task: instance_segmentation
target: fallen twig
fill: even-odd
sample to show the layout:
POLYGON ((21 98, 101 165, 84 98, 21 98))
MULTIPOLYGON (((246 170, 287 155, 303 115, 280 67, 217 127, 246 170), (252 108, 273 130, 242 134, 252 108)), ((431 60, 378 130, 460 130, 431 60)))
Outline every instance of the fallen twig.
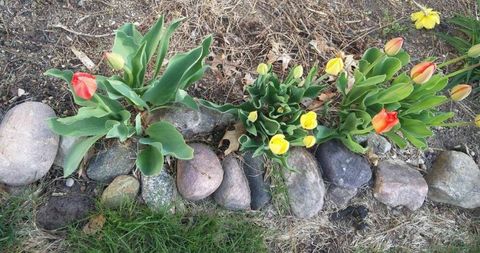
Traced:
POLYGON ((57 24, 55 25, 49 26, 55 28, 60 28, 64 30, 79 36, 91 37, 95 38, 99 38, 112 36, 115 34, 113 33, 104 34, 96 35, 83 33, 72 30, 65 26, 61 24, 57 24))

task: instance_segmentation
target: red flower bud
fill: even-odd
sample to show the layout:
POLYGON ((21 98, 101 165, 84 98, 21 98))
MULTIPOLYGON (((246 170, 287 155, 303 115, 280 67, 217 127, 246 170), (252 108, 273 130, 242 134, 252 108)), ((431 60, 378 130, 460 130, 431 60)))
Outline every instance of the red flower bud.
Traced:
POLYGON ((403 38, 399 37, 398 37, 388 41, 385 45, 384 49, 385 53, 389 56, 393 56, 397 55, 402 48, 404 40, 403 38))
POLYGON ((384 109, 381 110, 381 111, 372 118, 372 124, 375 130, 378 134, 384 133, 390 131, 395 125, 399 123, 399 120, 397 116, 397 112, 388 112, 384 109))
POLYGON ((73 74, 72 81, 71 81, 74 92, 78 97, 88 100, 90 100, 94 94, 97 88, 96 80, 96 76, 86 73, 81 72, 77 72, 73 74))
POLYGON ((423 84, 429 81, 436 69, 436 67, 435 63, 431 62, 423 62, 414 66, 411 71, 410 75, 414 83, 419 84, 423 84))

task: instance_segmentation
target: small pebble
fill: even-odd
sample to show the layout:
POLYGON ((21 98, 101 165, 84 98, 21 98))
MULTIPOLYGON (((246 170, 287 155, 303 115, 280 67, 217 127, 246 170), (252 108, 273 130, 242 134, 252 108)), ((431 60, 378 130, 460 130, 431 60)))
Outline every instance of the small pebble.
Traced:
POLYGON ((65 183, 66 186, 68 187, 72 187, 74 184, 74 180, 72 178, 68 178, 65 183))

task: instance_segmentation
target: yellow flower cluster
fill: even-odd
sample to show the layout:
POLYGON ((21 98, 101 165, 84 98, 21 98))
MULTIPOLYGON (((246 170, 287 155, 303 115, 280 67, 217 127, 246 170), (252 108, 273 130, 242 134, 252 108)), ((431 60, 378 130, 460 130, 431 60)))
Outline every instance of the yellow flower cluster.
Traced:
MULTIPOLYGON (((269 148, 272 153, 276 155, 283 155, 288 151, 290 144, 285 138, 284 134, 276 134, 270 139, 269 144, 269 148)), ((301 127, 307 130, 312 130, 318 126, 317 118, 317 114, 314 112, 309 112, 301 115, 300 120, 301 127)), ((315 145, 316 139, 314 135, 309 135, 303 138, 303 143, 306 148, 309 148, 315 145)))

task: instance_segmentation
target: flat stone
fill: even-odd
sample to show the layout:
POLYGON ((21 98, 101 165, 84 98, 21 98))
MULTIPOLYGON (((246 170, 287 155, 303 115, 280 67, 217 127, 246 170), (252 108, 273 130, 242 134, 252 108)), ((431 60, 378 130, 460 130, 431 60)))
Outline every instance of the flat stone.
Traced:
POLYGON ((104 191, 101 197, 101 201, 106 207, 111 208, 115 208, 119 207, 123 204, 133 202, 138 194, 140 185, 136 178, 126 175, 122 175, 117 177, 116 177, 104 191))
POLYGON ((175 202, 177 197, 177 190, 174 178, 169 174, 165 167, 158 176, 148 176, 142 175, 141 181, 142 183, 142 192, 141 194, 143 199, 149 208, 155 211, 160 211, 169 209, 174 207, 175 202))
POLYGON ((194 150, 194 158, 190 160, 177 160, 177 188, 182 197, 191 201, 195 201, 203 199, 209 196, 218 189, 223 179, 224 172, 220 162, 216 154, 212 151, 210 147, 204 144, 196 143, 189 144, 194 150))
POLYGON ((243 169, 248 182, 251 195, 251 209, 256 210, 260 209, 270 202, 271 198, 270 189, 270 182, 264 179, 265 172, 265 168, 264 161, 263 157, 252 157, 253 152, 247 152, 243 154, 243 169))
POLYGON ((429 186, 428 197, 434 201, 453 205, 465 208, 476 208, 480 207, 480 170, 473 159, 465 153, 456 151, 446 151, 441 153, 435 161, 430 172, 426 175, 426 180, 429 186))
POLYGON ((334 185, 330 185, 329 189, 328 187, 327 195, 326 199, 336 205, 336 207, 341 208, 345 208, 348 204, 351 199, 357 195, 358 189, 356 188, 345 188, 334 185))
POLYGON ((59 137, 51 131, 47 124, 49 118, 55 117, 55 113, 48 105, 37 102, 25 102, 14 107, 8 111, 0 125, 0 182, 8 185, 15 186, 26 185, 36 181, 46 175, 53 163, 58 149, 59 137))
POLYGON ((63 167, 65 158, 70 151, 70 150, 74 145, 78 143, 84 139, 84 137, 68 136, 61 136, 60 138, 58 151, 54 161, 54 165, 61 167, 63 167))
POLYGON ((337 186, 354 189, 354 188, 358 188, 368 183, 372 176, 371 168, 366 158, 360 155, 354 153, 349 150, 338 140, 331 140, 318 146, 315 155, 321 167, 323 176, 327 181, 337 186))
POLYGON ((71 194, 63 196, 52 196, 38 211, 36 215, 37 224, 42 228, 48 230, 53 230, 66 227, 67 226, 85 219, 91 212, 95 210, 95 200, 88 196, 81 194, 71 194))
POLYGON ((89 165, 87 170, 87 174, 90 179, 100 182, 110 182, 117 176, 129 174, 135 164, 136 154, 136 147, 134 143, 128 141, 125 143, 115 142, 112 146, 98 152, 95 157, 90 160, 89 165))
POLYGON ((223 161, 222 164, 224 172, 223 180, 219 188, 215 191, 214 196, 215 201, 220 205, 228 209, 233 210, 241 210, 250 209, 251 200, 250 191, 247 179, 242 168, 241 163, 237 158, 232 155, 228 155, 223 161))
POLYGON ((232 114, 222 113, 204 106, 199 105, 199 110, 194 110, 184 106, 184 105, 179 104, 175 106, 156 110, 148 121, 153 122, 160 121, 166 121, 172 123, 182 134, 187 139, 191 139, 196 136, 208 135, 211 134, 214 129, 221 127, 226 127, 235 120, 232 114))
POLYGON ((286 169, 282 169, 289 198, 290 207, 294 215, 301 218, 310 218, 316 215, 322 209, 324 201, 325 189, 324 183, 319 173, 319 169, 315 159, 305 148, 294 148, 289 151, 288 165, 297 171, 290 171, 286 169))
POLYGON ((373 192, 374 197, 379 201, 391 207, 404 206, 413 211, 421 207, 427 195, 428 190, 428 186, 425 180, 419 172, 401 160, 388 160, 379 162, 376 172, 376 177, 373 192))

